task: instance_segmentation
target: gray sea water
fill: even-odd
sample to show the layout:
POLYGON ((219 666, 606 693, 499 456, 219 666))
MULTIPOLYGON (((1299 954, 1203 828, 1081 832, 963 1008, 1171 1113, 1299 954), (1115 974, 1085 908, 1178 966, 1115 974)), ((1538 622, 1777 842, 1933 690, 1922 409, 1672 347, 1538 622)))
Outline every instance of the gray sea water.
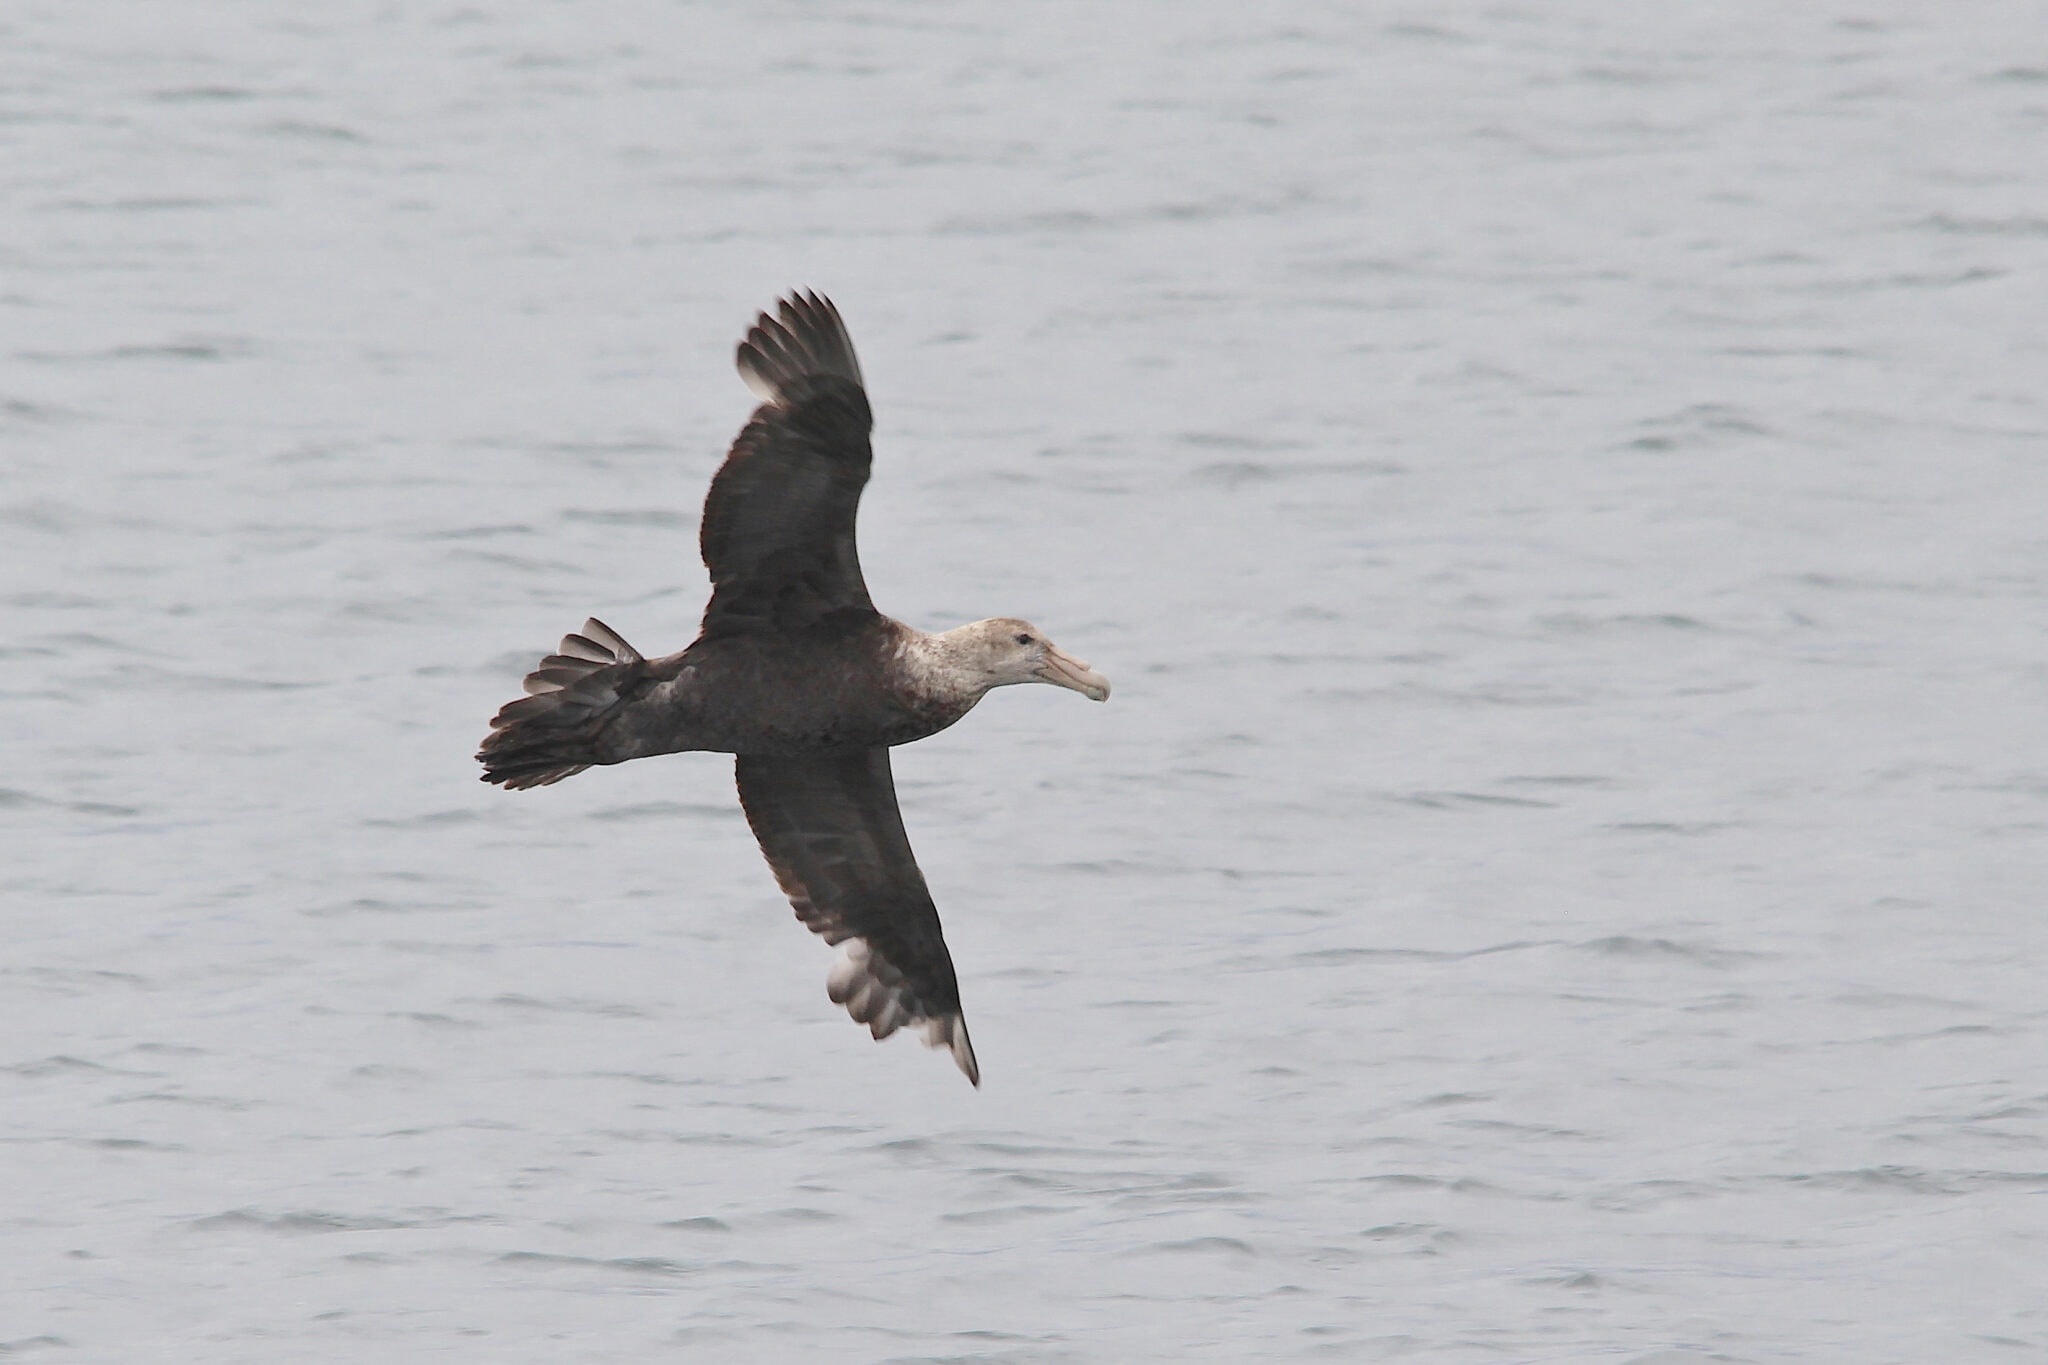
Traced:
POLYGON ((51 1361, 932 1362, 1344 1361, 2005 1362, 2048 1357, 2048 344, 2048 8, 2039 3, 1387 4, 62 4, 23 0, 0 11, 0 620, 0 1357, 51 1361), (1111 705, 1018 688, 896 759, 907 822, 947 921, 986 1085, 904 1038, 877 1047, 823 997, 829 952, 796 925, 746 833, 722 757, 679 755, 512 796, 479 784, 470 752, 531 661, 594 612, 652 654, 688 642, 707 588, 693 540, 704 485, 749 407, 730 349, 754 311, 794 285, 830 292, 851 321, 880 420, 863 551, 877 601, 922 628, 1024 614, 1116 680, 1111 705))

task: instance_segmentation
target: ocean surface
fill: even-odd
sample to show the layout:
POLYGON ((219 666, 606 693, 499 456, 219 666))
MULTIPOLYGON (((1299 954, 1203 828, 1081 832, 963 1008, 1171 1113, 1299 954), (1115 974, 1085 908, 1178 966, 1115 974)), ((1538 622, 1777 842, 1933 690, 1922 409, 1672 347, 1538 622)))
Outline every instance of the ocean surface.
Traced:
POLYGON ((0 15, 0 1359, 41 1361, 936 1362, 2018 1362, 2048 1359, 2048 14, 2042 2, 1167 4, 19 3, 0 15), (895 759, 907 824, 948 925, 985 1086, 906 1037, 876 1045, 823 995, 830 952, 795 923, 744 827, 723 756, 653 759, 514 795, 478 783, 474 745, 535 658, 594 613, 653 655, 689 642, 707 591, 694 537, 704 486, 750 407, 730 355, 754 311, 794 286, 829 292, 850 320, 879 418, 862 549, 876 600, 920 628, 1021 614, 1115 680, 1112 703, 1017 688, 895 759))

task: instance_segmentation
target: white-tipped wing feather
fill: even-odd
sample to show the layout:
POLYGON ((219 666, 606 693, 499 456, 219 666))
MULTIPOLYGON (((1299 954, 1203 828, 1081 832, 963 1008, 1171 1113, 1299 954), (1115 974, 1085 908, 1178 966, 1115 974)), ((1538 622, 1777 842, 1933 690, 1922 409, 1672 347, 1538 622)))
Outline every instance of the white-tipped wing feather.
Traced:
POLYGON ((828 994, 879 1039, 907 1027, 919 1027, 929 1045, 948 1048, 963 1073, 978 1086, 978 1069, 961 1011, 957 980, 934 905, 902 828, 886 747, 782 757, 740 755, 735 764, 741 802, 767 860, 801 922, 841 950, 828 976, 828 994))
POLYGON ((961 1012, 926 1015, 915 992, 907 988, 903 975, 871 949, 865 938, 853 937, 843 940, 827 979, 828 998, 846 1007, 851 1018, 870 1027, 871 1036, 879 1041, 906 1026, 921 1026, 927 1046, 948 1048, 961 1071, 978 1087, 978 1065, 961 1012))
POLYGON ((774 315, 763 312, 737 349, 736 365, 745 385, 765 403, 782 406, 786 397, 799 400, 801 395, 791 391, 806 382, 831 377, 864 389, 864 383, 855 352, 841 316, 830 301, 814 293, 798 292, 780 301, 774 315))

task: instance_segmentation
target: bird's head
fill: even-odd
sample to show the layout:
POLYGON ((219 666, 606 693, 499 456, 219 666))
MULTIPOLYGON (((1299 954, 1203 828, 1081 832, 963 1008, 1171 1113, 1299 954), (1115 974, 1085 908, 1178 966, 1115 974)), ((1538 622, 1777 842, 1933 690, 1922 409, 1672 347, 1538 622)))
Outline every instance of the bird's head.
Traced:
POLYGON ((1071 689, 1099 702, 1109 699, 1110 681, 1081 660, 1062 652, 1033 624, 1014 618, 991 618, 946 633, 955 641, 962 662, 979 672, 989 688, 1013 684, 1046 683, 1071 689))

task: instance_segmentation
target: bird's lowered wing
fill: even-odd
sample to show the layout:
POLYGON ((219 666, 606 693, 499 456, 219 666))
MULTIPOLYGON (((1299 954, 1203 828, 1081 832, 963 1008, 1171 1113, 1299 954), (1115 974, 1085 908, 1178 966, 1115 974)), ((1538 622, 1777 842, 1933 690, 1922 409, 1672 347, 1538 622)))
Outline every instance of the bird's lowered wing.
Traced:
POLYGON ((797 293, 781 301, 773 315, 763 312, 738 349, 737 367, 748 385, 763 401, 736 439, 707 496, 699 539, 714 588, 702 628, 706 637, 766 628, 789 633, 803 631, 833 613, 874 611, 858 562, 855 528, 859 498, 870 471, 872 416, 851 342, 835 306, 815 293, 797 293))
POLYGON ((888 750, 880 747, 788 757, 740 754, 735 766, 741 802, 762 850, 800 920, 841 952, 828 980, 829 994, 879 1039, 907 1025, 921 1028, 929 1045, 948 1047, 963 1073, 978 1087, 978 1067, 964 1022, 955 973, 936 910, 904 832, 894 790, 888 750))

